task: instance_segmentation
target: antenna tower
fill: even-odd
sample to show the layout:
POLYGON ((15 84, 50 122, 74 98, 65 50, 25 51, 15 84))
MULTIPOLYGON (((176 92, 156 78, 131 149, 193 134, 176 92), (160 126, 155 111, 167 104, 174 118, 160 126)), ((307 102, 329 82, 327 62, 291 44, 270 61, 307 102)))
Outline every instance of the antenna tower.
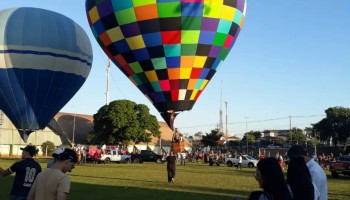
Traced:
POLYGON ((109 103, 109 99, 110 83, 110 59, 108 59, 107 67, 106 71, 108 72, 106 74, 107 78, 106 93, 105 92, 106 96, 106 102, 105 102, 107 106, 109 103))

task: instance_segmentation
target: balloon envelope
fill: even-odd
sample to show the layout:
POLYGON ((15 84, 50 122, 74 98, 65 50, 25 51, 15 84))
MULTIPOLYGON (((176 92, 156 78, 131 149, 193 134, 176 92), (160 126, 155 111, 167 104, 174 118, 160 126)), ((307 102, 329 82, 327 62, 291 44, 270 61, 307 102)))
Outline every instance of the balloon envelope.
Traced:
POLYGON ((51 11, 35 8, 12 8, 0 11, 0 108, 12 122, 19 131, 23 139, 26 140, 30 132, 44 128, 58 111, 70 100, 83 84, 88 76, 91 68, 92 60, 92 49, 88 37, 82 28, 72 20, 60 14, 51 11))
POLYGON ((231 49, 242 27, 245 15, 245 0, 86 0, 86 10, 89 23, 93 33, 98 42, 108 56, 119 68, 148 98, 161 113, 166 113, 170 111, 177 111, 190 110, 231 49))

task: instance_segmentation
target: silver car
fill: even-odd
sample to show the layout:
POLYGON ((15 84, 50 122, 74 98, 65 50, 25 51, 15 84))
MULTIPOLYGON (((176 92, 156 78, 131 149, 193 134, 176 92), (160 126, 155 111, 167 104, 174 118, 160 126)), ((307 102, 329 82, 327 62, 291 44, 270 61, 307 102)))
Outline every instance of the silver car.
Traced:
MULTIPOLYGON (((242 155, 242 166, 246 166, 250 168, 256 167, 259 160, 258 160, 251 156, 247 155, 242 155)), ((238 164, 239 159, 239 155, 238 155, 234 157, 229 157, 225 159, 225 162, 228 167, 237 166, 238 164)))

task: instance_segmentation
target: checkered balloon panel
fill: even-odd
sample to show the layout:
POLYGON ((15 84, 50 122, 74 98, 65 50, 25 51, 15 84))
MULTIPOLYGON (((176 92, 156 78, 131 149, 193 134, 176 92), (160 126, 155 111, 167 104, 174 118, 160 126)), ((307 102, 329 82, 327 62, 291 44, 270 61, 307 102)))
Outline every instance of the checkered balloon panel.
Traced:
POLYGON ((227 55, 234 44, 244 22, 246 0, 86 0, 86 11, 91 29, 99 44, 107 55, 118 67, 148 98, 161 113, 170 110, 178 111, 190 110, 227 55))

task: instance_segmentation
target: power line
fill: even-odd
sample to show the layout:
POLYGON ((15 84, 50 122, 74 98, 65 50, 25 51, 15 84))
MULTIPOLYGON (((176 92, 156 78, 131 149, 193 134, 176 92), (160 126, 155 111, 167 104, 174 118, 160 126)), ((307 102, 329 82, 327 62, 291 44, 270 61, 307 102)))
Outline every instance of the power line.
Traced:
MULTIPOLYGON (((259 120, 247 121, 232 122, 228 123, 229 125, 238 124, 254 123, 258 123, 271 121, 275 121, 287 119, 292 118, 303 118, 320 117, 324 117, 327 115, 301 115, 297 116, 291 116, 275 118, 265 119, 259 120)), ((207 127, 211 126, 215 126, 217 124, 207 124, 203 125, 199 125, 183 127, 178 127, 179 129, 190 128, 207 127)))

